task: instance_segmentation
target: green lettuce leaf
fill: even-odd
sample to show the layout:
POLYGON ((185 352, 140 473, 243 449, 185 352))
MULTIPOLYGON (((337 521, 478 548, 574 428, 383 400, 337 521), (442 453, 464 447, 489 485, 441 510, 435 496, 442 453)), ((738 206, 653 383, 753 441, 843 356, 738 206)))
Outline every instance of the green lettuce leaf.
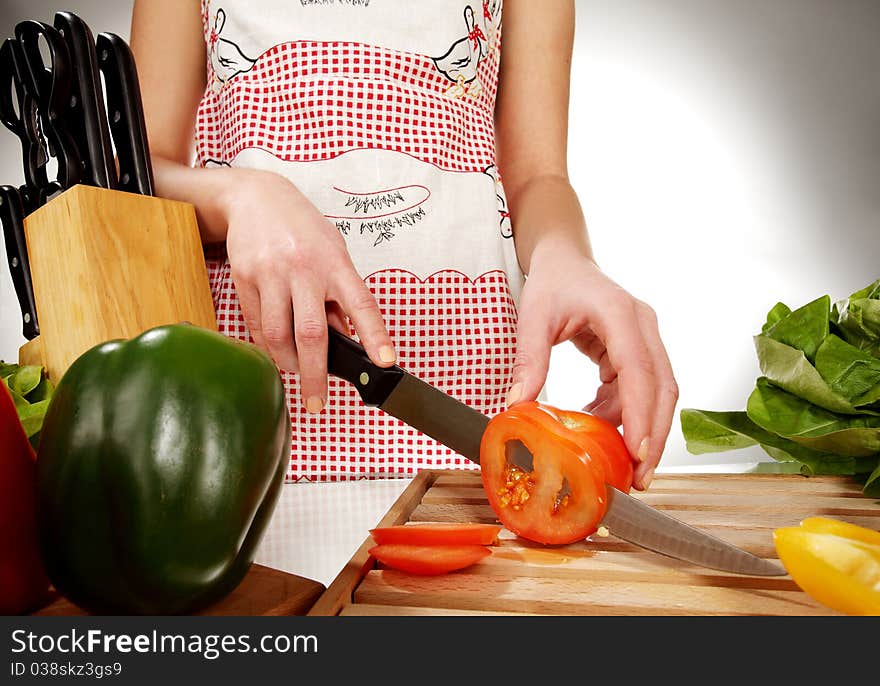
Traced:
POLYGON ((864 494, 870 497, 880 498, 880 464, 879 462, 874 471, 868 476, 863 488, 864 494))
POLYGON ((688 451, 694 454, 703 454, 744 448, 756 445, 764 432, 749 420, 745 412, 717 412, 683 408, 680 412, 680 420, 688 451), (753 435, 756 431, 761 436, 757 438, 753 435))
MULTIPOLYGON (((825 295, 781 317, 766 328, 763 334, 774 340, 792 347, 803 352, 808 360, 812 362, 819 347, 829 332, 831 300, 829 296, 825 295)), ((768 315, 768 324, 771 318, 779 317, 781 313, 776 305, 768 315)))
POLYGON ((833 334, 829 334, 818 349, 815 362, 816 370, 834 392, 856 408, 880 401, 880 360, 850 344, 833 334))
POLYGON ((863 298, 861 299, 850 299, 845 307, 840 312, 839 319, 837 325, 842 338, 855 347, 875 357, 880 358, 880 300, 863 298))
POLYGON ((754 341, 760 369, 763 376, 781 388, 806 400, 830 411, 847 414, 856 414, 860 412, 846 398, 835 391, 826 381, 806 357, 803 351, 777 341, 764 335, 756 335, 754 341))
POLYGON ((29 402, 34 403, 49 399, 50 399, 54 391, 54 386, 48 378, 44 376, 36 387, 31 392, 26 395, 29 402))
POLYGON ((880 299, 880 278, 866 287, 850 295, 850 299, 880 299))
POLYGON ((28 365, 20 367, 6 379, 9 388, 22 396, 26 396, 37 387, 43 378, 43 371, 42 366, 28 365))
POLYGON ((762 328, 762 333, 765 333, 778 322, 791 314, 791 310, 788 306, 781 302, 779 302, 768 312, 766 321, 762 328))
POLYGON ((10 363, 6 363, 0 360, 0 379, 5 379, 15 373, 19 367, 19 364, 10 363))
POLYGON ((44 418, 54 391, 54 387, 50 380, 45 376, 45 371, 42 366, 28 365, 22 366, 12 363, 6 363, 0 360, 0 378, 11 394, 22 425, 28 438, 35 449, 37 445, 44 418))
POLYGON ((693 454, 724 451, 758 445, 778 463, 797 465, 802 473, 851 475, 863 482, 865 495, 880 497, 880 279, 833 304, 827 294, 794 310, 778 301, 768 313, 760 334, 753 337, 761 374, 743 412, 712 412, 687 408, 680 412, 681 425, 687 448, 693 454))
POLYGON ((813 449, 770 432, 755 424, 745 412, 716 412, 687 408, 680 411, 680 420, 688 451, 694 454, 722 451, 758 445, 772 458, 781 462, 795 461, 801 463, 800 473, 808 474, 852 475, 870 473, 876 466, 876 458, 865 459, 813 449))
POLYGON ((880 454, 880 417, 842 415, 830 412, 769 383, 765 378, 759 378, 747 404, 747 414, 750 420, 767 431, 818 451, 833 453, 846 456, 877 458, 880 454))

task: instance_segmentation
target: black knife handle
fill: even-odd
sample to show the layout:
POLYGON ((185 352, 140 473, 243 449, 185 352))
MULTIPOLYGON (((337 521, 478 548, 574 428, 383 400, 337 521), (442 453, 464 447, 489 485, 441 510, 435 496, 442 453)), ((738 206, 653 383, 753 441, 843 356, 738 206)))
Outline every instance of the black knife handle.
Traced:
POLYGON ((25 183, 35 193, 49 185, 46 167, 48 155, 44 148, 42 139, 36 98, 26 87, 26 66, 22 47, 18 41, 10 38, 5 40, 0 48, 0 122, 19 138, 21 145, 25 183))
POLYGON ((97 36, 96 43, 99 67, 104 76, 109 124, 117 154, 119 189, 144 195, 154 195, 154 181, 135 59, 128 45, 120 36, 105 31, 97 36))
POLYGON ((23 63, 23 56, 20 52, 20 45, 13 39, 6 39, 0 47, 0 88, 0 119, 6 128, 25 142, 27 133, 24 123, 25 115, 21 108, 25 93, 20 70, 23 63))
POLYGON ((24 20, 15 26, 15 35, 22 47, 26 64, 25 74, 26 88, 35 94, 45 136, 49 142, 50 152, 57 160, 57 181, 61 189, 68 189, 80 182, 82 178, 82 160, 75 143, 68 130, 71 81, 70 55, 66 43, 54 27, 36 20, 24 20), (40 39, 46 43, 51 64, 45 65, 40 48, 40 39))
POLYGON ((7 258, 15 292, 19 302, 22 314, 22 331, 25 338, 31 340, 39 335, 39 331, 24 228, 24 213, 18 190, 12 186, 2 185, 0 189, 0 225, 2 225, 7 258))
POLYGON ((382 367, 374 365, 370 360, 363 346, 358 342, 328 326, 328 372, 353 384, 356 388, 367 406, 380 406, 389 396, 406 373, 398 366, 382 367))
POLYGON ((116 170, 109 130, 105 115, 103 94, 94 37, 88 25, 74 13, 67 11, 58 11, 54 18, 54 26, 65 40, 70 54, 72 78, 70 101, 70 130, 82 156, 84 180, 92 185, 110 189, 116 187, 116 170))

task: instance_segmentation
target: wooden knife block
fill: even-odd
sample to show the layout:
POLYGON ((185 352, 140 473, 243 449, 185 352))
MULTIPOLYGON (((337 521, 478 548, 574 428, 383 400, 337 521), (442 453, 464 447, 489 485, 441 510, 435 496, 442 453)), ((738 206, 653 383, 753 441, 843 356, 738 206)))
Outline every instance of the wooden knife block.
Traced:
POLYGON ((77 184, 26 217, 24 223, 40 335, 20 348, 19 363, 44 365, 51 380, 57 383, 73 361, 91 347, 112 339, 131 338, 154 326, 184 321, 216 331, 217 325, 194 208, 191 204, 77 184))

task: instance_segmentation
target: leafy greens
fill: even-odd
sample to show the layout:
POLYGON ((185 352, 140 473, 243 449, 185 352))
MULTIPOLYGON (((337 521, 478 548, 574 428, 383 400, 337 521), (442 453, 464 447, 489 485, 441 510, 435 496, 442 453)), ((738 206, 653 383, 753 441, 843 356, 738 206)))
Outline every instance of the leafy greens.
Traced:
POLYGON ((793 311, 783 303, 774 304, 754 342, 761 373, 743 411, 718 412, 684 408, 679 415, 688 451, 694 454, 724 451, 759 445, 776 461, 799 463, 802 474, 830 474, 854 476, 862 481, 864 495, 880 498, 880 279, 833 305, 827 294, 793 311))
POLYGON ((23 427, 28 438, 32 445, 36 450, 40 429, 55 387, 45 374, 44 368, 37 365, 26 365, 22 366, 14 363, 7 363, 0 360, 0 378, 10 392, 23 427))

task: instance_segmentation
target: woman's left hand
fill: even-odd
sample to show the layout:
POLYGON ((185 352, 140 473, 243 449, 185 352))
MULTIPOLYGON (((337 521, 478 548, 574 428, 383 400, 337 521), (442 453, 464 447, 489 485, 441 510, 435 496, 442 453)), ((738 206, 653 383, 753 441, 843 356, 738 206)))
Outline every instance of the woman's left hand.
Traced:
POLYGON ((635 298, 604 274, 592 260, 575 251, 542 245, 532 256, 529 274, 520 299, 516 355, 508 404, 535 399, 545 382, 549 366, 551 347, 569 340, 598 366, 601 384, 594 399, 584 409, 617 425, 623 424, 623 435, 629 451, 637 462, 634 484, 640 491, 647 488, 662 454, 669 433, 678 396, 678 389, 665 347, 662 343, 654 310, 647 304, 635 298))

